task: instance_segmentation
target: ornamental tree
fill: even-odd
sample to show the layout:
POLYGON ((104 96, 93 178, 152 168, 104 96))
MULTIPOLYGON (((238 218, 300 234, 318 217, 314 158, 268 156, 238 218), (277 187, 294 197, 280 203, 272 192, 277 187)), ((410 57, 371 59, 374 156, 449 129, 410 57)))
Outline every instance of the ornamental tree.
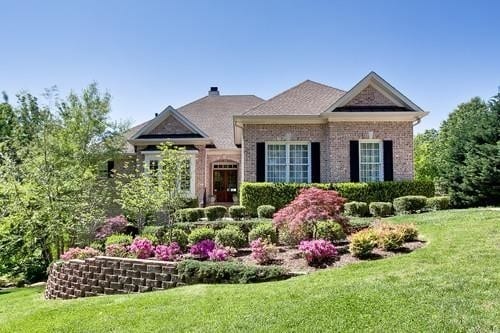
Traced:
POLYGON ((316 223, 325 220, 335 220, 340 224, 346 233, 348 229, 347 219, 340 215, 346 200, 340 196, 338 192, 331 190, 324 190, 312 187, 301 190, 295 199, 286 206, 274 214, 273 223, 276 227, 286 227, 292 234, 299 235, 305 230, 312 230, 314 238, 316 231, 316 223))

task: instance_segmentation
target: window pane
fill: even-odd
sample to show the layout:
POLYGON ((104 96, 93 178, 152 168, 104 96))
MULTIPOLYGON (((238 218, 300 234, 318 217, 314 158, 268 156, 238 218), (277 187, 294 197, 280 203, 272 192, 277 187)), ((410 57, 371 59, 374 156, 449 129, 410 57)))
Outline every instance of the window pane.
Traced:
POLYGON ((266 177, 267 181, 272 182, 286 182, 286 145, 282 144, 273 144, 267 146, 267 159, 266 157, 267 165, 267 172, 266 177))
POLYGON ((191 166, 190 159, 185 159, 184 162, 185 163, 183 167, 182 166, 181 175, 180 186, 181 190, 184 190, 189 191, 191 186, 190 187, 191 177, 191 166))
POLYGON ((360 142, 360 180, 366 182, 377 181, 381 181, 381 160, 380 156, 381 152, 381 147, 380 143, 376 142, 360 142))

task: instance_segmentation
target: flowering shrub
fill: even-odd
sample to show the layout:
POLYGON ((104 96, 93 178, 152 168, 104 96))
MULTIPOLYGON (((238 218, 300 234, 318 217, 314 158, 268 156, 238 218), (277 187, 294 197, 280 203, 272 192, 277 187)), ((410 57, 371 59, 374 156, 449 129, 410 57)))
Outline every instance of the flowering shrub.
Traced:
POLYGON ((208 252, 208 256, 209 260, 214 261, 226 261, 230 255, 229 251, 225 248, 221 248, 217 247, 212 250, 213 251, 208 252))
POLYGON ((319 240, 303 241, 299 244, 299 250, 303 252, 307 261, 309 265, 314 266, 318 266, 335 257, 338 253, 334 245, 329 241, 321 239, 317 239, 319 240))
POLYGON ((178 259, 182 253, 181 249, 178 243, 174 242, 170 243, 172 244, 166 245, 159 245, 155 247, 155 257, 161 260, 168 261, 172 261, 178 259))
POLYGON ((128 247, 129 252, 134 256, 139 259, 145 259, 151 257, 152 253, 153 253, 154 249, 153 245, 151 241, 147 239, 139 237, 138 237, 133 240, 132 244, 128 247))
POLYGON ((272 243, 277 243, 278 239, 278 236, 275 229, 271 223, 263 223, 256 226, 251 230, 250 231, 248 235, 249 241, 251 241, 255 240, 259 238, 265 239, 272 243))
POLYGON ((83 259, 97 256, 101 254, 100 252, 90 247, 89 247, 82 248, 70 248, 64 253, 60 256, 60 259, 64 260, 79 259, 83 259))
POLYGON ((127 219, 122 215, 118 215, 118 216, 111 217, 107 219, 106 220, 105 224, 99 229, 96 235, 97 240, 98 239, 103 239, 113 234, 118 233, 124 230, 128 223, 127 219))
POLYGON ((289 231, 293 233, 302 231, 304 225, 315 225, 317 221, 326 220, 335 220, 340 224, 346 233, 348 228, 346 219, 340 215, 346 200, 339 195, 338 192, 330 190, 323 190, 316 188, 307 188, 301 190, 296 198, 289 204, 274 214, 273 224, 278 227, 287 226, 289 231))
POLYGON ((258 238, 250 243, 252 251, 251 256, 257 263, 261 264, 265 264, 271 262, 275 258, 277 251, 276 247, 271 244, 268 240, 262 240, 262 238, 258 238))
POLYGON ((106 245, 105 253, 107 256, 116 257, 128 257, 129 253, 126 246, 119 244, 111 244, 107 246, 106 245))
POLYGON ((209 252, 213 251, 216 247, 216 245, 214 241, 209 239, 205 239, 191 246, 190 250, 190 254, 197 256, 201 258, 208 258, 209 254, 209 252))

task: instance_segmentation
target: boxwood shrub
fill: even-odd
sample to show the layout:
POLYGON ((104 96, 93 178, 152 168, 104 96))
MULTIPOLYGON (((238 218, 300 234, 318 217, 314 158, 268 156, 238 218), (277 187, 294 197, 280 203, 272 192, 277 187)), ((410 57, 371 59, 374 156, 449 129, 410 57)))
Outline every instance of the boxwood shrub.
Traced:
POLYGON ((191 244, 195 244, 203 240, 214 240, 215 238, 215 232, 212 228, 206 227, 200 227, 202 228, 197 228, 191 231, 191 232, 188 237, 189 243, 191 244))
POLYGON ((344 205, 344 213, 346 216, 350 216, 363 217, 368 215, 368 206, 366 202, 351 201, 353 202, 349 202, 344 205))
POLYGON ((435 196, 437 197, 433 197, 427 198, 426 203, 426 208, 430 210, 445 210, 449 208, 450 202, 450 198, 447 196, 435 196))
POLYGON ((248 235, 249 242, 251 242, 256 239, 261 238, 264 240, 268 239, 271 243, 276 244, 278 241, 278 236, 274 227, 271 223, 263 223, 256 226, 251 230, 250 231, 248 235))
POLYGON ((214 221, 218 219, 222 219, 226 214, 227 212, 227 208, 223 206, 210 206, 203 209, 205 210, 205 214, 208 220, 210 221, 214 221))
POLYGON ((246 237, 244 233, 237 227, 232 225, 229 225, 224 228, 216 231, 215 235, 215 239, 216 243, 225 247, 227 246, 235 248, 239 248, 243 246, 246 242, 246 237))
POLYGON ((415 213, 425 208, 427 200, 428 199, 424 196, 409 195, 411 196, 405 196, 394 199, 393 205, 394 209, 397 214, 408 214, 415 213))
POLYGON ((194 260, 184 260, 178 264, 177 269, 180 276, 181 280, 187 283, 244 283, 270 281, 283 279, 288 277, 286 270, 278 266, 253 266, 235 262, 213 262, 207 261, 203 262, 194 260))
POLYGON ((176 211, 176 217, 177 221, 182 222, 195 222, 199 220, 204 217, 205 217, 205 210, 202 208, 184 208, 186 209, 181 209, 176 211))
POLYGON ((341 225, 335 221, 329 221, 322 221, 317 223, 316 230, 316 238, 323 239, 331 241, 335 241, 345 239, 346 236, 343 230, 341 225))
POLYGON ((434 196, 435 189, 433 181, 388 181, 386 182, 356 183, 333 183, 311 184, 277 183, 264 183, 266 182, 254 183, 246 182, 241 185, 240 198, 240 203, 247 208, 247 211, 253 216, 257 216, 257 208, 262 205, 273 205, 277 211, 294 199, 301 188, 314 186, 318 188, 335 190, 350 201, 373 202, 391 202, 398 197, 410 195, 422 195, 428 197, 434 196))
POLYGON ((273 214, 275 213, 276 209, 274 206, 270 205, 262 205, 258 207, 257 208, 257 216, 260 218, 273 218, 273 214))
POLYGON ((230 207, 229 206, 228 212, 230 217, 236 220, 239 220, 245 217, 246 213, 246 209, 244 206, 238 205, 234 205, 230 207))
POLYGON ((107 238, 105 242, 105 246, 107 246, 113 244, 123 245, 126 246, 131 245, 133 239, 131 235, 121 234, 113 234, 107 238))
POLYGON ((369 205, 369 210, 370 214, 376 217, 384 217, 392 215, 393 206, 391 202, 371 202, 369 205))

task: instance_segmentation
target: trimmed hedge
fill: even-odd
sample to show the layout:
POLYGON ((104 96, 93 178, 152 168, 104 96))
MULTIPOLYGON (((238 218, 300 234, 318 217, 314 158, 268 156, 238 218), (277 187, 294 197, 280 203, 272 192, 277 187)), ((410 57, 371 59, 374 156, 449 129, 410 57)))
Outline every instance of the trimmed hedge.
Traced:
POLYGON ((426 196, 409 195, 411 196, 405 196, 394 199, 393 205, 394 209, 397 214, 407 214, 416 213, 417 211, 421 211, 425 208, 427 200, 426 196))
POLYGON ((386 217, 392 215, 392 212, 393 206, 391 202, 371 202, 369 205, 369 210, 370 214, 376 217, 386 217))
POLYGON ((179 263, 177 267, 181 280, 190 283, 244 283, 270 281, 283 279, 288 277, 286 270, 278 266, 252 266, 234 262, 211 262, 207 261, 203 262, 195 260, 185 260, 179 263))
POLYGON ((203 240, 214 240, 215 238, 215 231, 211 228, 206 227, 203 227, 192 230, 188 237, 189 243, 191 244, 195 244, 203 240))
POLYGON ((351 201, 353 202, 344 203, 344 214, 347 216, 363 217, 368 215, 368 206, 366 202, 351 201))
POLYGON ((228 247, 239 248, 246 244, 246 237, 244 233, 237 227, 232 225, 229 225, 224 228, 219 230, 215 234, 215 241, 216 243, 225 247, 230 246, 228 247))
POLYGON ((426 208, 430 210, 445 210, 449 208, 450 202, 450 197, 446 196, 435 196, 437 197, 433 197, 427 198, 426 204, 426 208))
POLYGON ((278 236, 274 227, 271 223, 263 223, 261 224, 256 226, 251 230, 250 231, 248 235, 249 242, 251 242, 259 238, 266 240, 266 239, 270 242, 274 244, 278 243, 278 236))
POLYGON ((270 205, 262 205, 257 207, 257 216, 260 218, 273 218, 274 213, 276 212, 276 208, 274 206, 270 205))
POLYGON ((229 207, 228 212, 230 217, 236 220, 242 219, 246 214, 246 208, 243 206, 238 205, 234 205, 229 207))
POLYGON ((186 208, 184 209, 180 209, 176 211, 175 216, 176 214, 176 219, 180 222, 195 222, 199 220, 204 217, 205 217, 205 210, 202 208, 186 208))
POLYGON ((210 206, 203 209, 205 210, 205 214, 208 220, 210 221, 214 221, 218 219, 222 219, 226 214, 227 212, 227 208, 223 206, 210 206))
POLYGON ((262 205, 272 205, 278 210, 283 207, 294 199, 301 188, 313 186, 322 189, 336 190, 344 197, 350 201, 373 202, 392 202, 395 198, 410 195, 421 195, 429 197, 434 196, 435 189, 433 181, 393 181, 389 182, 355 183, 333 183, 311 184, 279 183, 253 183, 247 182, 242 184, 240 188, 240 203, 247 208, 248 212, 256 217, 258 207, 262 205))

